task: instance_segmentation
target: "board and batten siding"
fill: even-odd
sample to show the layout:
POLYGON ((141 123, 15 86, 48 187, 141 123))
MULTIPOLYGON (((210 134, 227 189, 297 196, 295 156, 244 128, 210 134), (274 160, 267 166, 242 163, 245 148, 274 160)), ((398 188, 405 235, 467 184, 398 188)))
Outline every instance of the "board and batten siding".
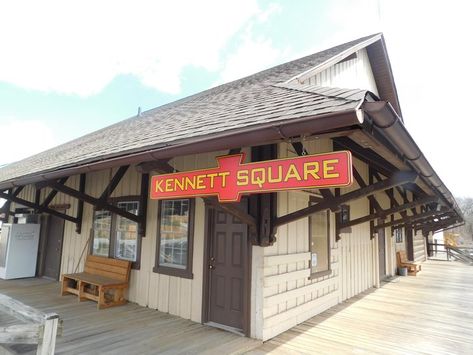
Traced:
POLYGON ((413 236, 414 262, 421 262, 426 260, 427 253, 425 239, 422 233, 422 231, 417 231, 413 236))
POLYGON ((366 49, 360 49, 356 54, 356 58, 346 60, 336 64, 325 70, 305 79, 303 83, 325 87, 337 87, 351 89, 366 89, 378 95, 377 87, 375 82, 368 55, 366 49))
MULTIPOLYGON (((202 303, 203 267, 205 223, 205 207, 202 199, 196 198, 195 210, 193 262, 192 270, 194 279, 189 279, 154 273, 157 232, 158 201, 148 199, 146 235, 141 241, 141 255, 140 270, 131 270, 130 285, 127 298, 132 302, 201 323, 202 303)), ((84 202, 82 233, 77 235, 74 224, 65 220, 63 247, 61 265, 61 274, 83 271, 85 259, 90 247, 88 241, 92 231, 94 206, 84 202)), ((217 166, 215 156, 227 154, 222 151, 218 152, 181 157, 171 160, 170 164, 178 170, 190 170, 213 167, 217 166)), ((141 176, 132 165, 126 173, 113 193, 110 197, 136 196, 140 195, 141 176)), ((118 168, 114 168, 87 174, 85 193, 98 198, 106 187, 118 168)), ((58 192, 52 201, 50 205, 69 204, 68 214, 75 216, 77 212, 77 199, 58 192)), ((25 187, 19 196, 30 201, 34 201, 36 191, 34 186, 30 185, 25 187)), ((79 189, 79 176, 72 176, 67 180, 66 185, 75 189, 79 189)), ((41 190, 41 201, 52 191, 49 187, 41 190)), ((12 210, 16 207, 12 203, 12 210)), ((249 151, 245 148, 248 157, 249 151)))
MULTIPOLYGON (((330 212, 330 239, 331 257, 330 264, 331 274, 310 280, 309 220, 305 218, 279 227, 276 236, 277 240, 272 246, 263 248, 263 254, 259 253, 259 247, 253 247, 253 255, 259 257, 253 259, 253 286, 256 290, 255 311, 253 323, 255 327, 253 336, 260 339, 267 340, 325 310, 376 285, 378 281, 376 258, 377 252, 376 239, 370 239, 369 222, 353 227, 351 232, 342 234, 342 240, 335 242, 335 215, 330 212)), ((278 212, 279 216, 307 207, 309 203, 309 196, 308 192, 290 191, 278 193, 278 212)), ((332 142, 327 139, 306 141, 304 145, 310 154, 332 151, 332 142)), ((367 198, 350 202, 352 218, 364 216, 370 211, 367 198)), ((279 144, 279 158, 295 156, 295 152, 289 144, 279 144)), ((368 182, 368 170, 365 164, 355 159, 354 163, 360 173, 368 182)), ((358 187, 354 184, 351 188, 342 189, 342 194, 358 187)))

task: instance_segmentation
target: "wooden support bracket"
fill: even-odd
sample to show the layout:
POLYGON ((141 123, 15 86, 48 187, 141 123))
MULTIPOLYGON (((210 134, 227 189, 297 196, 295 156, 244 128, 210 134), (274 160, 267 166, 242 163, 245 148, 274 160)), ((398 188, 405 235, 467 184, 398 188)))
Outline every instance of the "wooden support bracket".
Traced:
POLYGON ((340 228, 345 228, 363 223, 381 218, 384 219, 392 215, 419 205, 424 205, 424 204, 437 201, 439 199, 436 197, 427 197, 421 199, 388 209, 379 211, 366 216, 355 219, 345 223, 340 224, 340 228))
POLYGON ((391 177, 387 179, 365 187, 334 198, 330 200, 325 201, 319 203, 302 209, 277 218, 274 223, 275 227, 289 223, 306 217, 314 213, 324 210, 333 208, 334 206, 338 206, 347 202, 371 195, 379 191, 385 190, 392 187, 415 181, 418 175, 410 171, 402 171, 395 174, 391 177))
POLYGON ((0 198, 3 198, 12 202, 14 202, 39 211, 40 212, 48 213, 55 216, 66 220, 75 223, 77 222, 77 218, 64 214, 52 209, 38 205, 33 202, 28 201, 18 197, 4 193, 5 192, 0 192, 0 198))
POLYGON ((445 211, 429 211, 422 214, 419 214, 405 218, 398 219, 393 221, 381 224, 375 226, 376 229, 385 228, 393 226, 398 226, 404 224, 411 224, 414 222, 421 220, 426 220, 426 218, 434 216, 439 216, 445 214, 445 211))
POLYGON ((114 205, 107 203, 107 202, 89 195, 64 185, 58 184, 57 182, 51 181, 49 184, 49 186, 63 193, 88 203, 98 208, 106 210, 138 223, 140 222, 140 218, 136 215, 128 212, 114 205))

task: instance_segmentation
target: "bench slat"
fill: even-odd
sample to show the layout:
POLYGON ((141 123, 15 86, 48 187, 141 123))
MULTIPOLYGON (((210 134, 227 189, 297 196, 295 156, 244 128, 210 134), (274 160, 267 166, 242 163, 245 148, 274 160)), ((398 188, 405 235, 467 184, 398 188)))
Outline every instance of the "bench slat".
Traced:
POLYGON ((122 274, 114 272, 115 271, 110 271, 103 269, 87 266, 84 268, 84 272, 91 274, 98 275, 114 279, 120 280, 123 282, 127 282, 128 280, 129 274, 128 270, 126 274, 122 274))
POLYGON ((84 272, 83 273, 71 274, 67 274, 63 275, 63 277, 75 280, 80 280, 97 286, 104 285, 108 286, 111 285, 121 285, 126 284, 128 283, 121 280, 116 279, 88 273, 84 272))
POLYGON ((123 267, 121 266, 117 266, 100 263, 91 261, 88 261, 85 266, 87 268, 91 268, 99 270, 103 270, 115 273, 118 275, 127 275, 128 273, 128 266, 123 267))
POLYGON ((105 264, 115 266, 128 268, 130 264, 130 261, 125 260, 115 259, 99 256, 92 255, 88 255, 86 261, 95 262, 102 264, 105 264))
POLYGON ((112 272, 106 271, 106 270, 91 268, 92 267, 88 267, 84 269, 86 273, 104 277, 107 278, 118 280, 122 282, 126 282, 128 281, 127 276, 128 278, 128 274, 126 275, 122 275, 112 272))

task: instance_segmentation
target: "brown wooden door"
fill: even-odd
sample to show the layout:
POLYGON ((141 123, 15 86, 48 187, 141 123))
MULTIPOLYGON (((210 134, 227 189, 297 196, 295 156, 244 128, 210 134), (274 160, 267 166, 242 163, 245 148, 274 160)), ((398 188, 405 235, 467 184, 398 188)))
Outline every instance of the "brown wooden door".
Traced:
POLYGON ((383 228, 378 230, 378 242, 379 264, 379 272, 380 280, 384 279, 386 276, 386 262, 385 241, 385 229, 383 228))
MULTIPOLYGON (((215 210, 211 210, 211 216, 210 220, 212 224, 210 230, 208 270, 209 274, 208 308, 208 321, 232 327, 238 329, 243 330, 245 326, 245 317, 247 310, 247 306, 245 301, 246 297, 248 277, 246 277, 248 268, 248 226, 232 216, 224 212, 215 210)), ((248 207, 241 205, 241 209, 248 207)))
POLYGON ((60 273, 61 259, 63 239, 64 229, 64 220, 60 218, 54 216, 50 216, 47 229, 45 250, 44 267, 43 276, 52 279, 59 280, 60 273))

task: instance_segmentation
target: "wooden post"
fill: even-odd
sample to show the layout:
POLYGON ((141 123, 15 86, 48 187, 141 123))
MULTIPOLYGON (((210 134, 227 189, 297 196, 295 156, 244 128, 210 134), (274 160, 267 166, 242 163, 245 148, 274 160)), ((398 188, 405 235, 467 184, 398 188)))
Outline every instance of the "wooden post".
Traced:
POLYGON ((38 344, 37 351, 37 355, 54 355, 55 351, 56 339, 59 321, 59 316, 56 314, 47 314, 44 322, 43 335, 38 344))
POLYGON ((26 324, 14 325, 7 327, 0 327, 0 343, 5 344, 38 344, 37 350, 37 354, 46 355, 54 355, 56 338, 58 332, 59 320, 59 316, 55 313, 45 314, 6 295, 0 294, 0 311, 10 315, 21 321, 26 322, 26 324))

